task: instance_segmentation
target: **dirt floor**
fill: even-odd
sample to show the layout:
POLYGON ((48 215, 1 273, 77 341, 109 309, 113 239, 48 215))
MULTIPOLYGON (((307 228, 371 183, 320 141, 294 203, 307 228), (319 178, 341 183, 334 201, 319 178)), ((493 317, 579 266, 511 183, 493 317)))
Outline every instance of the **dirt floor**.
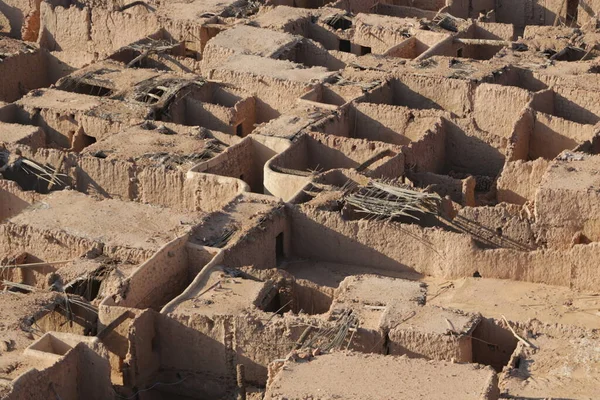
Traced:
POLYGON ((600 385, 600 274, 597 269, 600 247, 600 2, 577 0, 490 1, 260 0, 41 1, 0 0, 0 399, 13 400, 199 399, 597 399, 600 385))

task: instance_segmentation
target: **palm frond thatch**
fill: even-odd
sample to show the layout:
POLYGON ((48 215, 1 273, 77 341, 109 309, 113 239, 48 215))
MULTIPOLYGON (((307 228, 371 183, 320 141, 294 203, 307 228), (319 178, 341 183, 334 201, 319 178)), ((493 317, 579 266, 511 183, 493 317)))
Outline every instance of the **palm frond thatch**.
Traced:
POLYGON ((439 214, 441 202, 440 196, 436 194, 420 192, 388 183, 372 180, 366 186, 360 187, 353 185, 344 188, 347 194, 344 197, 344 201, 355 208, 358 212, 372 215, 377 218, 407 217, 419 220, 421 215, 426 214, 431 214, 435 215, 439 214))

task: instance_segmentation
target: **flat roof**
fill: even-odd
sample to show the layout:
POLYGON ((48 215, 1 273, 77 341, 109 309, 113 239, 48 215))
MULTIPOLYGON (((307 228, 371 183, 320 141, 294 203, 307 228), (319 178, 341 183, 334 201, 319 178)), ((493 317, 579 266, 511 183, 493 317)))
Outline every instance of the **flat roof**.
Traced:
POLYGON ((17 143, 30 144, 26 142, 32 139, 40 139, 43 141, 45 137, 44 133, 36 126, 0 122, 0 143, 17 143))
POLYGON ((224 61, 218 69, 251 74, 257 76, 263 76, 276 79, 311 84, 323 82, 338 73, 329 71, 324 67, 316 67, 304 68, 302 65, 285 60, 277 60, 253 55, 241 54, 235 54, 224 61))
POLYGON ((199 138, 199 130, 195 127, 191 127, 164 123, 156 121, 145 126, 153 125, 154 129, 145 129, 139 125, 127 129, 119 133, 107 137, 85 148, 81 155, 96 155, 100 154, 108 160, 135 161, 136 165, 157 166, 165 165, 178 166, 188 169, 200 162, 205 161, 211 157, 201 157, 206 148, 207 140, 199 138))
POLYGON ((252 308, 255 302, 260 296, 267 284, 266 282, 238 277, 233 277, 226 274, 221 269, 215 269, 210 275, 204 287, 205 289, 195 296, 180 302, 172 313, 175 314, 196 314, 211 317, 218 315, 237 315, 246 310, 252 308), (215 288, 212 286, 218 284, 215 288))
POLYGON ((270 57, 287 47, 291 47, 303 39, 302 37, 280 32, 244 25, 238 25, 230 29, 223 31, 209 41, 208 46, 225 48, 241 54, 249 54, 264 57, 270 57))
POLYGON ((370 354, 341 352, 319 356, 308 362, 286 362, 268 386, 264 400, 301 400, 309 398, 313 400, 338 399, 350 400, 379 399, 412 400, 416 399, 439 400, 457 399, 468 400, 497 399, 495 384, 496 374, 490 367, 485 367, 475 364, 459 364, 447 362, 370 354))
POLYGON ((116 246, 149 250, 157 250, 162 246, 179 236, 185 234, 191 226, 199 222, 203 214, 197 212, 191 213, 185 213, 161 207, 127 201, 123 201, 111 199, 99 200, 78 192, 67 190, 53 192, 8 221, 18 225, 25 225, 41 231, 62 231, 69 235, 103 243, 110 246, 116 246))

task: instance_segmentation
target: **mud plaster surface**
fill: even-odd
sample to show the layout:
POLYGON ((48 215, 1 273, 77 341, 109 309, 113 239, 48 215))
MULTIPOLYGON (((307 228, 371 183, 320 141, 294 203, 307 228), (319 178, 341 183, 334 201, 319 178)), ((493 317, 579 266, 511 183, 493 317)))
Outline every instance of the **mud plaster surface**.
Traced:
POLYGON ((74 236, 81 237, 111 245, 135 248, 156 250, 165 244, 186 232, 193 223, 199 219, 198 214, 192 214, 174 213, 170 210, 159 207, 109 199, 100 201, 94 200, 88 196, 72 191, 60 191, 52 194, 26 211, 12 218, 11 222, 16 224, 27 225, 40 230, 60 230, 74 236))

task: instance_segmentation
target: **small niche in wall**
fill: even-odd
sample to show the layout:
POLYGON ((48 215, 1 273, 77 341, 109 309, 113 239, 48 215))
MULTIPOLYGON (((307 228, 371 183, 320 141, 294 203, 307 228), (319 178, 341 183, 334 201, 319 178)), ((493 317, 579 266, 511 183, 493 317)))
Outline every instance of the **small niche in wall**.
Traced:
POLYGON ((351 43, 349 40, 345 40, 341 39, 339 42, 339 49, 340 51, 350 53, 351 51, 351 43))
POLYGON ((284 233, 282 232, 276 236, 276 259, 278 264, 283 260, 285 256, 284 249, 284 233))

